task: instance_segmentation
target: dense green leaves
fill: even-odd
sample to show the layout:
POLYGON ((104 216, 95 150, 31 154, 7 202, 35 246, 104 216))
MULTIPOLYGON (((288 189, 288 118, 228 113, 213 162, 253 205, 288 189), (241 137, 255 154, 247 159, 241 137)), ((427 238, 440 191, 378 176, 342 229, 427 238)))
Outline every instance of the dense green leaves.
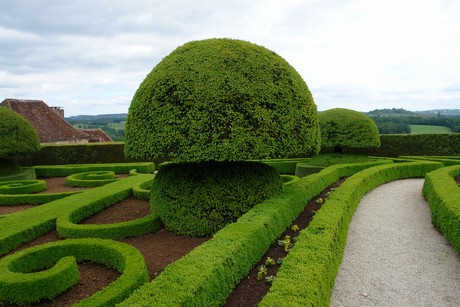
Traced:
POLYGON ((127 119, 125 152, 127 156, 134 158, 154 159, 166 157, 175 162, 229 161, 240 161, 250 159, 302 157, 317 153, 319 149, 319 135, 315 103, 307 86, 298 73, 282 58, 268 49, 248 42, 228 39, 210 39, 190 42, 178 48, 160 62, 145 79, 138 89, 132 101, 127 119))
POLYGON ((17 160, 40 150, 40 142, 37 134, 31 123, 17 113, 5 107, 0 106, 0 159, 17 160))
POLYGON ((379 147, 380 145, 379 133, 376 125, 368 116, 356 111, 340 108, 335 108, 322 112, 318 115, 320 123, 321 133, 321 146, 324 147, 334 148, 339 151, 344 148, 360 148, 379 147))
POLYGON ((200 163, 172 164, 160 169, 154 180, 152 191, 152 211, 159 215, 166 228, 180 234, 196 236, 210 236, 229 223, 234 222, 244 213, 265 199, 276 194, 282 190, 282 180, 275 169, 263 163, 251 162, 204 162, 200 163))

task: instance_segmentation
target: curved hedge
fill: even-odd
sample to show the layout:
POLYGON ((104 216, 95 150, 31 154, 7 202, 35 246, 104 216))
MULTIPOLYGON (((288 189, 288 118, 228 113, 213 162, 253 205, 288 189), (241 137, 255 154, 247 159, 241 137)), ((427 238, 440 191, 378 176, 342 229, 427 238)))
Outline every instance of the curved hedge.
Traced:
MULTIPOLYGON (((68 216, 75 211, 74 218, 81 220, 94 214, 132 195, 132 187, 148 181, 152 179, 153 175, 142 174, 144 175, 130 176, 98 188, 86 190, 81 192, 77 195, 71 195, 67 197, 49 202, 43 205, 17 212, 13 214, 3 216, 0 220, 0 255, 5 254, 24 243, 32 240, 56 228, 56 220, 61 216, 68 216)), ((94 229, 95 225, 82 225, 93 229, 97 233, 97 229, 94 229)), ((120 232, 116 229, 114 236, 119 237, 120 232)), ((101 225, 102 228, 107 228, 107 225, 101 225)), ((114 226, 115 229, 120 226, 114 226)), ((127 235, 125 231, 121 230, 127 235)))
POLYGON ((114 305, 127 297, 134 290, 149 280, 148 274, 144 258, 138 250, 130 245, 110 240, 92 239, 75 239, 54 242, 30 248, 5 257, 0 260, 0 301, 18 304, 27 304, 37 302, 42 299, 51 299, 78 282, 79 274, 76 262, 89 261, 106 265, 122 273, 122 275, 109 285, 92 296, 81 301, 78 305, 83 306, 105 306, 114 305), (34 273, 37 269, 42 271, 34 273))
POLYGON ((290 175, 287 179, 282 193, 268 199, 257 205, 233 223, 227 226, 218 232, 210 239, 179 260, 171 264, 156 278, 136 291, 119 306, 216 306, 222 305, 234 287, 241 279, 246 277, 251 268, 257 263, 273 242, 292 222, 302 211, 309 200, 343 176, 349 176, 359 171, 375 165, 374 163, 339 165, 330 167, 317 174, 301 179, 290 175))
POLYGON ((117 180, 114 171, 92 171, 90 172, 86 172, 74 174, 67 177, 66 180, 67 185, 71 187, 98 187, 117 180))
POLYGON ((380 147, 379 131, 374 121, 369 117, 357 111, 341 108, 335 108, 321 112, 318 116, 320 124, 321 134, 321 148, 335 148, 340 151, 344 148, 375 148, 380 147))
MULTIPOLYGON (((290 306, 329 306, 330 297, 345 247, 349 224, 356 208, 364 194, 376 187, 384 183, 399 179, 414 177, 424 177, 427 172, 442 167, 442 163, 421 161, 379 165, 359 172, 349 178, 329 197, 327 201, 315 215, 309 226, 300 232, 295 245, 286 257, 268 293, 258 306, 282 306, 288 302, 290 306)), ((310 180, 322 172, 304 178, 310 180)))
POLYGON ((45 180, 16 180, 10 181, 0 182, 0 194, 30 194, 46 190, 47 186, 45 180))
POLYGON ((275 53, 265 48, 245 41, 229 39, 208 39, 199 41, 193 41, 177 48, 161 61, 147 76, 141 84, 133 97, 129 110, 126 129, 125 153, 128 157, 147 159, 167 158, 174 162, 233 161, 241 161, 255 159, 303 157, 319 152, 320 138, 315 105, 311 94, 303 79, 285 60, 275 53))
POLYGON ((152 162, 133 162, 131 163, 116 163, 94 164, 79 164, 57 165, 42 165, 34 166, 35 171, 38 177, 54 177, 67 176, 72 175, 77 173, 99 171, 112 171, 118 174, 121 173, 129 173, 133 170, 135 170, 139 173, 145 173, 147 174, 155 172, 155 164, 152 162))
POLYGON ((228 224, 234 222, 243 214, 262 201, 282 191, 283 186, 281 178, 275 169, 268 165, 256 162, 208 162, 204 163, 191 163, 169 164, 162 168, 155 177, 152 189, 151 210, 158 215, 166 228, 180 235, 201 236, 210 236, 228 224))
POLYGON ((457 183, 455 181, 453 177, 460 176, 460 165, 454 165, 456 166, 445 167, 429 173, 426 175, 423 190, 423 194, 430 206, 432 223, 446 238, 452 245, 458 254, 460 255, 460 189, 457 183))

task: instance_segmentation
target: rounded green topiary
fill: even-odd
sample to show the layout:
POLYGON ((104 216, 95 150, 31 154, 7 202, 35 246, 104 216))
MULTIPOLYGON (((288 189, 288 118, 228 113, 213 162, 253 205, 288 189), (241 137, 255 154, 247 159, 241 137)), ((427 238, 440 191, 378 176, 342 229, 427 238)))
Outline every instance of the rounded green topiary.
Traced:
POLYGON ((299 74, 281 57, 268 49, 245 41, 228 39, 209 39, 200 41, 193 41, 179 47, 161 61, 144 80, 133 97, 129 110, 126 129, 125 154, 130 158, 149 159, 163 158, 177 162, 223 161, 241 161, 251 159, 299 157, 311 156, 319 151, 320 137, 315 104, 309 89, 299 74))
POLYGON ((0 106, 0 176, 5 176, 19 171, 20 169, 15 161, 16 161, 36 152, 40 149, 40 142, 37 133, 31 124, 24 118, 22 116, 6 107, 0 106))
POLYGON ((321 131, 321 142, 322 148, 333 148, 340 153, 345 148, 375 148, 380 147, 380 141, 378 129, 375 123, 367 116, 357 111, 341 108, 335 108, 320 113, 318 115, 321 131))
POLYGON ((251 162, 205 162, 203 163, 192 163, 170 164, 160 169, 159 173, 155 177, 151 195, 151 210, 159 216, 166 228, 180 235, 203 236, 210 236, 229 223, 234 222, 244 213, 251 209, 254 205, 275 194, 282 191, 283 184, 281 178, 274 168, 263 163, 251 162))

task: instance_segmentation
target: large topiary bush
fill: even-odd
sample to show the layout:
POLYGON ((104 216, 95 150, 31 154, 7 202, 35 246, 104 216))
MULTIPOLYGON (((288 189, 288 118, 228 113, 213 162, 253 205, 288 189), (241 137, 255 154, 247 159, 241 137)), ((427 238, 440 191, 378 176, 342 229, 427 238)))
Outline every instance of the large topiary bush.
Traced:
POLYGON ((22 116, 6 107, 0 106, 0 176, 7 176, 20 171, 20 168, 16 161, 36 152, 40 150, 40 142, 37 133, 31 124, 24 118, 22 116))
POLYGON ((335 152, 342 152, 343 149, 348 148, 378 148, 380 145, 380 141, 378 129, 375 123, 367 116, 357 111, 341 108, 335 108, 319 113, 318 117, 320 122, 321 136, 321 144, 322 148, 333 148, 335 152))
MULTIPOLYGON (((207 228, 206 235, 236 218, 235 214, 228 215, 228 211, 241 213, 262 200, 255 188, 242 179, 239 188, 229 189, 225 183, 235 187, 232 171, 243 166, 236 162, 253 159, 300 157, 310 156, 319 152, 320 136, 315 105, 309 89, 298 73, 283 59, 275 53, 263 47, 244 41, 228 39, 210 39, 190 42, 179 47, 161 61, 144 80, 134 95, 129 111, 126 129, 125 154, 130 158, 170 160, 179 164, 173 168, 164 168, 160 170, 154 185, 158 184, 152 206, 159 214, 166 227, 177 232, 183 232, 169 220, 185 221, 184 215, 205 217, 200 219, 202 226, 194 218, 185 232, 192 235, 204 235, 202 229, 207 228), (189 193, 179 188, 190 184, 188 176, 176 176, 172 183, 175 196, 169 195, 160 182, 161 178, 171 178, 163 172, 176 172, 176 168, 190 169, 190 163, 197 163, 193 167, 206 173, 217 172, 213 179, 196 182, 206 184, 209 196, 216 195, 216 203, 211 206, 199 200, 206 194, 195 194, 180 209, 169 207, 175 200, 189 193), (253 200, 250 205, 225 200, 239 199, 243 197, 253 200), (216 164, 207 164, 213 162, 228 162, 218 168, 216 164), (209 220, 216 220, 216 225, 208 226, 209 220), (230 208, 238 205, 242 208, 230 208), (188 228, 196 228, 195 232, 188 228)), ((273 171, 265 167, 261 173, 253 163, 241 169, 262 182, 273 184, 273 171)), ((273 190, 280 191, 283 185, 278 175, 273 190)), ((270 188, 260 191, 274 191, 270 188)), ((267 193, 265 198, 273 194, 267 193)))
POLYGON ((254 204, 262 202, 267 196, 274 195, 280 191, 280 176, 274 168, 262 163, 252 162, 206 162, 202 163, 168 164, 156 177, 152 192, 152 208, 161 218, 166 227, 182 235, 188 235, 209 236, 230 222, 234 222, 244 213, 251 209, 254 204))

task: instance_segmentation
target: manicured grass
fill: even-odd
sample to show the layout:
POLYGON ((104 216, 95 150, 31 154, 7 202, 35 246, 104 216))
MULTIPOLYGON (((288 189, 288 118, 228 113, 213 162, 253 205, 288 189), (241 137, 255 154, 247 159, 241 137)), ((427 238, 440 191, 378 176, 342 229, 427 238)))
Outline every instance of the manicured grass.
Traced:
POLYGON ((412 134, 437 134, 454 133, 450 128, 445 126, 425 125, 410 125, 411 133, 412 134))

